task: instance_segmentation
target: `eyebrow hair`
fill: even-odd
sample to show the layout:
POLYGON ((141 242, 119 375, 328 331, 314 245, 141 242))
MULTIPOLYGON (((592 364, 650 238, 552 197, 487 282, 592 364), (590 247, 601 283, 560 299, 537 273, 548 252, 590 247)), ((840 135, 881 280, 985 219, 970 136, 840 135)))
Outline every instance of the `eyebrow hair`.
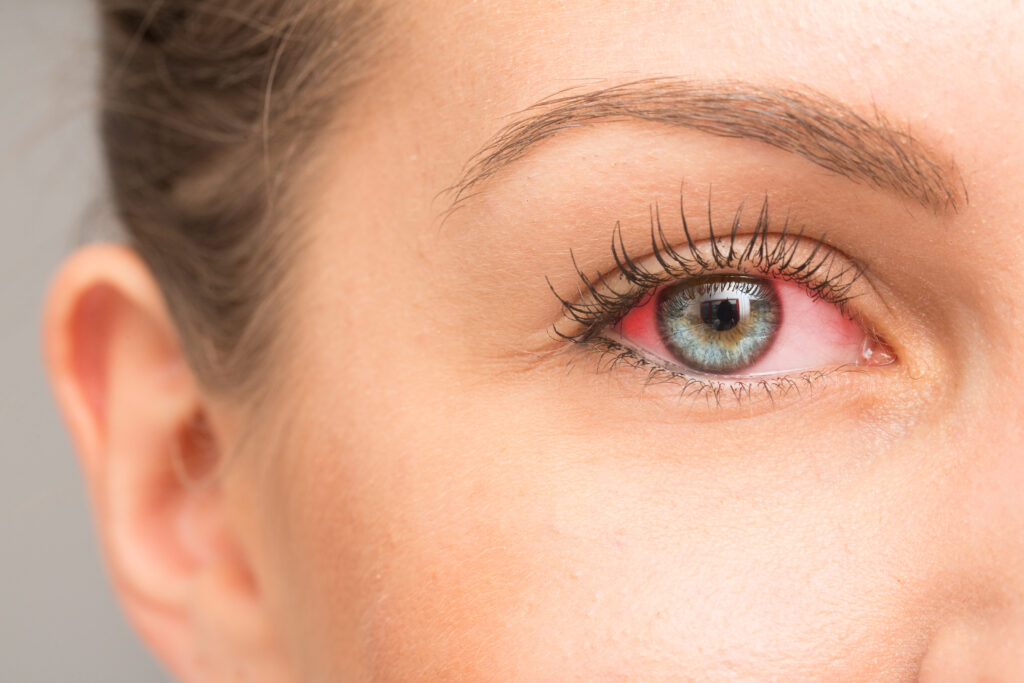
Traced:
POLYGON ((576 128, 600 122, 638 120, 678 126, 726 138, 749 138, 803 157, 825 169, 881 190, 892 190, 938 213, 955 212, 968 203, 966 187, 952 158, 941 163, 933 152, 909 133, 890 124, 876 108, 871 120, 843 104, 812 89, 769 88, 738 81, 712 83, 664 78, 646 79, 585 92, 562 91, 522 111, 519 119, 502 129, 470 160, 460 180, 447 191, 454 197, 449 213, 480 191, 483 184, 542 142, 568 128, 576 128))

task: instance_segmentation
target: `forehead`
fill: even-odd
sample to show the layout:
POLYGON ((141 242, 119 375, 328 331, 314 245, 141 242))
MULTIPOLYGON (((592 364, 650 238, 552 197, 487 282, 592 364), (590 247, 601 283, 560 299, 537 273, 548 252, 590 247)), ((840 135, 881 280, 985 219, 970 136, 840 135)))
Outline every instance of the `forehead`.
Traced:
POLYGON ((567 88, 598 87, 648 77, 692 78, 710 82, 735 79, 771 87, 804 87, 820 91, 870 115, 874 110, 948 153, 968 172, 1004 173, 1021 165, 1001 152, 1007 144, 1019 147, 1024 137, 1009 125, 1023 100, 1024 52, 1015 38, 1024 23, 1024 13, 1015 3, 768 2, 491 2, 480 3, 417 2, 403 8, 394 28, 394 60, 372 94, 402 121, 399 126, 423 146, 445 150, 432 162, 449 182, 471 155, 515 114, 540 99, 567 88))
POLYGON ((876 95, 884 82, 892 83, 889 92, 932 91, 939 98, 955 93, 945 85, 949 79, 999 67, 1004 73, 1009 65, 1015 37, 1020 25, 1022 10, 1012 2, 856 2, 790 0, 786 2, 713 1, 559 2, 519 2, 492 0, 484 3, 416 2, 407 36, 424 49, 414 62, 425 70, 450 68, 449 78, 463 82, 503 75, 511 78, 490 84, 503 89, 545 85, 549 78, 564 79, 563 87, 579 84, 573 80, 655 73, 720 78, 737 77, 773 80, 796 78, 825 85, 846 84, 876 95), (937 79, 920 79, 931 72, 937 79))

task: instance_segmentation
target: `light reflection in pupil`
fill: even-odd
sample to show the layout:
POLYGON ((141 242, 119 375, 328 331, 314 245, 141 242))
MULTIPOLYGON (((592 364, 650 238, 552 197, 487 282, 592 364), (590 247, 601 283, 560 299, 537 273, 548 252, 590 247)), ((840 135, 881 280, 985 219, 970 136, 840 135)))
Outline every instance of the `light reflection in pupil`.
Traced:
POLYGON ((732 329, 739 323, 740 315, 739 303, 737 299, 719 299, 701 302, 701 317, 703 322, 717 331, 726 331, 732 329))

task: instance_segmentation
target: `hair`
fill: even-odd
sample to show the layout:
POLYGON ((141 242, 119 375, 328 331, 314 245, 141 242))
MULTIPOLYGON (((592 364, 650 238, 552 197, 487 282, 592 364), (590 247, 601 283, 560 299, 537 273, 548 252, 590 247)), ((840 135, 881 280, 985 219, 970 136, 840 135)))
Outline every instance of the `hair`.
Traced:
POLYGON ((368 76, 378 14, 362 0, 98 0, 102 27, 102 100, 101 129, 111 193, 129 239, 159 282, 189 361, 204 384, 228 390, 257 380, 272 349, 281 306, 272 302, 281 298, 289 264, 302 241, 300 228, 317 159, 312 150, 338 118, 354 87, 368 76))

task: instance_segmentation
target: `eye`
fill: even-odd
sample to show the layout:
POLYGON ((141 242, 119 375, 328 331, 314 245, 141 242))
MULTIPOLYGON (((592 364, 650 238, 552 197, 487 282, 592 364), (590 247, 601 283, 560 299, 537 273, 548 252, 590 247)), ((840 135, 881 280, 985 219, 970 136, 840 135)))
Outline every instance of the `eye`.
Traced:
POLYGON ((744 377, 786 375, 824 368, 877 363, 884 358, 876 342, 859 323, 847 316, 836 304, 817 298, 803 285, 784 280, 738 274, 688 278, 657 288, 642 298, 607 332, 619 342, 671 367, 706 375, 744 377))
POLYGON ((596 352, 609 369, 625 364, 646 371, 650 383, 677 383, 682 396, 707 397, 712 405, 721 405, 720 396, 732 393, 740 403, 762 395, 774 402, 777 388, 787 394, 791 388, 812 384, 846 368, 888 365, 898 361, 891 348, 874 333, 875 325, 857 314, 867 308, 883 315, 873 288, 862 279, 866 269, 826 242, 789 229, 788 217, 779 232, 772 231, 766 198, 751 232, 744 234, 739 207, 727 238, 713 228, 709 203, 706 241, 694 240, 681 205, 683 245, 668 240, 655 204, 650 212, 650 255, 638 260, 628 254, 622 228, 616 223, 610 244, 614 269, 589 275, 569 252, 579 283, 576 298, 563 298, 549 280, 548 285, 561 304, 563 324, 554 324, 552 336, 596 352), (854 301, 865 296, 865 306, 854 301))

